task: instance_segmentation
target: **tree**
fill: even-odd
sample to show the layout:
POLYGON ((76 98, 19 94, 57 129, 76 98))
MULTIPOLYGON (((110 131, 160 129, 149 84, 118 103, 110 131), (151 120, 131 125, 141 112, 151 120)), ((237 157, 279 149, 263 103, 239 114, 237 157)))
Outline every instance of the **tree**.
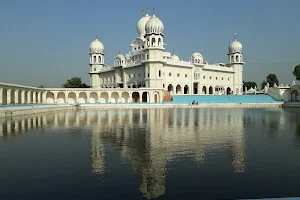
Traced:
POLYGON ((300 65, 298 65, 294 68, 293 75, 297 78, 295 79, 300 80, 300 65))
POLYGON ((273 87, 275 83, 278 85, 279 85, 279 82, 276 75, 274 74, 270 74, 265 78, 267 78, 267 82, 268 82, 270 87, 273 87))
POLYGON ((44 85, 38 85, 40 86, 36 86, 39 88, 44 88, 44 85))
POLYGON ((261 90, 263 90, 267 84, 267 83, 264 79, 261 84, 261 90))
POLYGON ((67 88, 89 88, 89 86, 88 86, 84 83, 82 83, 81 78, 77 77, 72 77, 74 78, 68 79, 66 83, 62 85, 62 87, 67 88))
POLYGON ((243 81, 243 84, 244 92, 246 88, 249 89, 252 87, 253 88, 257 87, 257 84, 256 83, 252 81, 246 82, 243 81))

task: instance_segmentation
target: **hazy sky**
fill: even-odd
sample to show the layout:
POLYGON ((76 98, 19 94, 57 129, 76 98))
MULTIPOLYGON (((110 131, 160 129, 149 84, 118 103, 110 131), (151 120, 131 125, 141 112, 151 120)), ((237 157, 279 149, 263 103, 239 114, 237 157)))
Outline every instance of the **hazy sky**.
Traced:
POLYGON ((152 7, 156 7, 156 15, 164 22, 166 50, 171 51, 175 50, 180 59, 188 60, 197 49, 209 63, 227 62, 227 49, 229 44, 233 39, 233 33, 237 32, 237 39, 243 44, 244 58, 246 64, 244 68, 244 80, 260 83, 270 73, 276 73, 280 83, 291 84, 294 78, 292 72, 296 64, 300 64, 300 0, 262 0, 240 1, 214 0, 187 0, 183 1, 159 0, 105 0, 81 1, 53 0, 49 1, 33 0, 1 0, 0 11, 0 82, 4 82, 34 86, 42 84, 48 87, 60 87, 66 80, 76 76, 81 77, 83 81, 89 84, 89 55, 89 45, 94 40, 97 32, 105 48, 105 64, 111 64, 119 49, 122 53, 126 53, 130 50, 129 45, 137 36, 136 25, 141 16, 141 10, 147 6, 152 15, 152 7))

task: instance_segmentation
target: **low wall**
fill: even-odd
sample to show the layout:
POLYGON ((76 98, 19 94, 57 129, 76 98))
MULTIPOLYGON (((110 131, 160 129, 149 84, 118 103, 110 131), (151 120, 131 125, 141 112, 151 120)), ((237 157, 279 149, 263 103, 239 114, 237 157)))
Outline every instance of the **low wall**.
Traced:
POLYGON ((296 108, 300 108, 300 101, 299 103, 287 102, 282 105, 283 107, 296 108))
MULTIPOLYGON (((92 104, 90 105, 86 104, 78 106, 74 106, 70 105, 65 106, 41 108, 36 107, 31 109, 16 109, 6 110, 0 113, 0 117, 7 117, 25 115, 41 113, 46 112, 50 112, 66 110, 74 110, 78 109, 83 110, 96 109, 100 110, 115 109, 139 109, 162 108, 275 108, 282 107, 283 101, 278 103, 204 103, 196 105, 186 104, 129 104, 125 104, 127 105, 121 104, 97 104, 99 105, 92 104)), ((298 106, 300 107, 300 103, 298 106)))
POLYGON ((51 112, 65 110, 67 110, 71 107, 69 106, 60 106, 58 107, 37 108, 37 107, 31 109, 27 109, 11 110, 6 110, 2 112, 0 112, 0 117, 7 117, 16 116, 32 114, 47 112, 51 112))

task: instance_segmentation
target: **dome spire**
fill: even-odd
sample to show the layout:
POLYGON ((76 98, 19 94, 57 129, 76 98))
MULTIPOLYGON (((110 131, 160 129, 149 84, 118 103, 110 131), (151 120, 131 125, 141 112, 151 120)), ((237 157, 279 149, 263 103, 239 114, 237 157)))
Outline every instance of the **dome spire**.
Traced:
POLYGON ((155 8, 153 8, 153 17, 155 17, 155 8))
POLYGON ((144 9, 142 9, 142 16, 144 16, 144 9))
POLYGON ((96 32, 96 39, 98 39, 98 34, 96 32))
POLYGON ((146 16, 148 13, 148 6, 146 9, 146 16))
POLYGON ((236 39, 236 33, 234 33, 234 42, 236 39))

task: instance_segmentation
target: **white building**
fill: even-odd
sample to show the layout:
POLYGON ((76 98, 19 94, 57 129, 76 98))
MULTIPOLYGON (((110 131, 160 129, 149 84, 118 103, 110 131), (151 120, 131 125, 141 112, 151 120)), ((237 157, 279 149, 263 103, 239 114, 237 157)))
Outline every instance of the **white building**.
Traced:
POLYGON ((97 39, 90 44, 90 83, 93 89, 104 88, 138 88, 142 87, 151 88, 159 88, 164 90, 168 90, 171 94, 226 94, 230 93, 235 94, 242 94, 243 78, 243 59, 242 44, 236 38, 236 34, 234 34, 234 41, 229 44, 228 51, 228 63, 209 64, 199 52, 193 53, 189 61, 180 60, 179 56, 165 51, 164 34, 164 25, 160 19, 156 16, 154 9, 153 16, 145 15, 138 21, 137 26, 138 37, 131 42, 131 51, 124 55, 118 54, 115 58, 113 66, 106 65, 104 61, 104 45, 97 39))

